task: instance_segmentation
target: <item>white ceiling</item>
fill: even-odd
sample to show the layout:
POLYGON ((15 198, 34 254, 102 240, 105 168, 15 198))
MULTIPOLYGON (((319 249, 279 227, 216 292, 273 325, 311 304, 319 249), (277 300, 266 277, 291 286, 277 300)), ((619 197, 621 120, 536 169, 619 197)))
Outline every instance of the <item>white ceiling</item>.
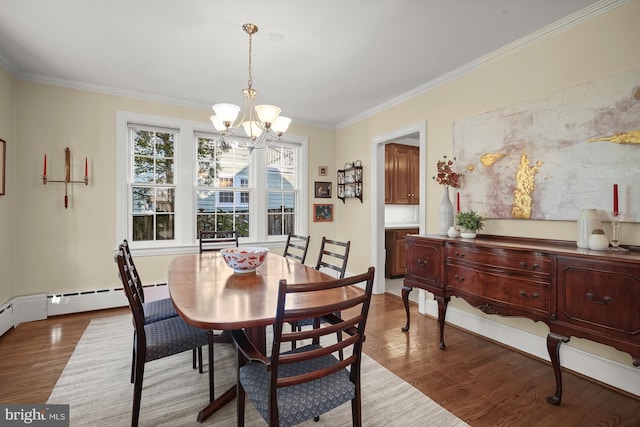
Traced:
POLYGON ((278 104, 295 122, 335 128, 481 63, 498 49, 506 45, 517 46, 624 2, 617 0, 324 0, 316 1, 282 0, 0 0, 0 63, 17 78, 146 98, 202 108, 218 102, 242 103, 241 90, 248 85, 248 37, 241 29, 242 23, 253 22, 261 30, 253 36, 253 87, 259 91, 258 103, 278 104), (282 34, 283 40, 274 40, 274 34, 282 34))

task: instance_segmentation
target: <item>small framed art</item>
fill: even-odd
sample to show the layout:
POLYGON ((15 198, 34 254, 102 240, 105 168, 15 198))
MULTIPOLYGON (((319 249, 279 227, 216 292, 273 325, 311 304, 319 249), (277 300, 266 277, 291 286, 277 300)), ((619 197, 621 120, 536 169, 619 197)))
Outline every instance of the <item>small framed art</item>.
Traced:
POLYGON ((313 184, 315 184, 315 198, 331 198, 331 187, 332 183, 330 182, 319 182, 317 181, 313 184))
POLYGON ((314 204, 313 207, 314 216, 313 221, 316 222, 333 222, 333 204, 314 204))
POLYGON ((328 167, 326 166, 319 166, 318 169, 318 175, 321 176, 327 176, 328 174, 328 167))

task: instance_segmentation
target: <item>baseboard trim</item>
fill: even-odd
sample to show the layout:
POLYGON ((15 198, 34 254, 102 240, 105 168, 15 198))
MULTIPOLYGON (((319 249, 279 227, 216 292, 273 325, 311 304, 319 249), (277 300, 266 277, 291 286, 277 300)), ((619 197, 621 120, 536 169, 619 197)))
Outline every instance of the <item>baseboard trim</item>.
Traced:
MULTIPOLYGON (((640 396, 640 369, 601 357, 567 345, 561 345, 560 350, 560 358, 562 367, 610 386, 636 396, 640 396)), ((507 346, 544 360, 550 361, 546 344, 546 338, 497 322, 449 306, 447 309, 446 322, 479 335, 483 336, 507 346)), ((438 310, 436 300, 422 300, 419 306, 419 312, 437 318, 438 310)), ((553 379, 553 373, 550 369, 549 377, 551 382, 553 379)))

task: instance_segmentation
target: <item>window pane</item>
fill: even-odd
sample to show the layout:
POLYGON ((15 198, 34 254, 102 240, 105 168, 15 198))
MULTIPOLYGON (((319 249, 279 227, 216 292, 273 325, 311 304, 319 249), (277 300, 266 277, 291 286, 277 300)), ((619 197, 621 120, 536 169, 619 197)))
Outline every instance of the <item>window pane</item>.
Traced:
POLYGON ((173 184, 174 168, 174 160, 170 158, 163 158, 157 160, 156 165, 156 183, 161 184, 173 184))
POLYGON ((175 238, 174 231, 174 214, 162 214, 157 216, 157 228, 156 232, 157 240, 169 240, 175 238))
POLYGON ((135 156, 133 160, 134 164, 133 178, 133 182, 138 183, 153 183, 154 179, 154 175, 153 171, 154 165, 154 161, 152 157, 147 157, 135 156))
POLYGON ((237 229, 242 237, 249 237, 249 202, 248 191, 241 192, 236 190, 248 187, 249 177, 249 157, 246 148, 224 143, 213 138, 198 136, 197 141, 198 151, 197 155, 196 198, 196 206, 197 232, 202 229, 211 230, 230 230, 237 229), (217 191, 222 188, 226 191, 217 191))
POLYGON ((144 241, 153 240, 154 232, 154 215, 133 215, 133 241, 144 241))

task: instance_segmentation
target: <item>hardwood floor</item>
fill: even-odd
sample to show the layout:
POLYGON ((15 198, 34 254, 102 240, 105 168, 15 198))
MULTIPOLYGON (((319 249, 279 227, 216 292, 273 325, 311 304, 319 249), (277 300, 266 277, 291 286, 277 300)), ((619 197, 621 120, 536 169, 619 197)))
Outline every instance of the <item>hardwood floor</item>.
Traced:
MULTIPOLYGON (((440 350, 437 345, 437 324, 434 319, 417 314, 417 305, 412 305, 412 320, 410 332, 404 334, 400 329, 405 323, 404 311, 400 298, 389 294, 373 296, 367 328, 366 353, 457 416, 473 426, 640 426, 640 398, 628 396, 567 372, 563 372, 564 392, 562 404, 557 407, 546 403, 546 397, 553 393, 555 385, 550 365, 451 326, 447 327, 447 351, 440 350)), ((127 307, 94 312, 52 317, 46 320, 22 324, 0 337, 0 403, 45 403, 76 344, 91 319, 110 315, 128 313, 127 307)))

